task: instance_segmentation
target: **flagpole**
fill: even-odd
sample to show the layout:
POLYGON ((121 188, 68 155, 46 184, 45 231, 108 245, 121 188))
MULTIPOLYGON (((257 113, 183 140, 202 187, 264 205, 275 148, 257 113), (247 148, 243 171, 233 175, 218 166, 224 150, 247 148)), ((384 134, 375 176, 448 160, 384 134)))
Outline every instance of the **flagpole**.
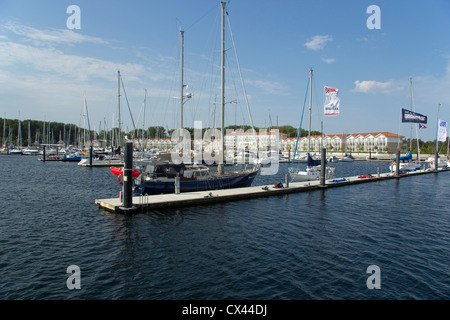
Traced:
POLYGON ((448 135, 447 139, 448 143, 447 148, 447 160, 449 160, 449 154, 450 140, 450 131, 448 131, 448 135))
MULTIPOLYGON (((324 145, 323 141, 324 137, 325 117, 326 119, 325 114, 325 109, 323 114, 324 114, 321 126, 322 127, 321 129, 322 133, 321 144, 321 150, 323 149, 324 145)), ((325 103, 325 97, 324 95, 325 87, 324 85, 324 90, 322 92, 323 102, 322 104, 324 107, 325 103)))
POLYGON ((438 140, 439 122, 439 113, 441 104, 439 102, 438 107, 437 119, 436 136, 436 141, 435 158, 435 170, 437 173, 438 167, 438 140))

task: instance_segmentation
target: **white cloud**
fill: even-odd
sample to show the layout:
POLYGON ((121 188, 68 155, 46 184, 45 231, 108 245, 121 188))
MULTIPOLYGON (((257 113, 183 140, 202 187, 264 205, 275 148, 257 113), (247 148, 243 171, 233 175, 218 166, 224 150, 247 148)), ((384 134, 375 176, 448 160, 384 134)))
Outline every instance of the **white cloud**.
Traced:
POLYGON ((355 80, 355 88, 351 91, 355 92, 368 93, 392 93, 392 92, 401 90, 402 88, 401 86, 396 84, 392 81, 382 82, 372 81, 374 80, 366 81, 361 81, 357 80, 356 82, 355 80))
POLYGON ((316 51, 317 50, 319 50, 325 48, 326 44, 328 41, 332 41, 333 39, 331 35, 316 35, 309 41, 305 43, 305 45, 308 49, 316 51))
POLYGON ((48 73, 50 72, 59 75, 66 76, 74 80, 83 80, 99 78, 107 79, 111 80, 111 75, 118 70, 124 70, 130 80, 135 80, 144 74, 145 70, 144 66, 137 64, 128 63, 124 64, 87 57, 66 54, 53 48, 41 48, 10 42, 0 42, 0 65, 5 66, 30 66, 39 71, 48 73))
POLYGON ((322 58, 322 62, 323 61, 328 64, 331 64, 335 62, 336 60, 333 58, 322 58))
POLYGON ((26 41, 31 42, 36 45, 45 45, 58 43, 61 44, 67 44, 71 45, 86 42, 101 44, 108 44, 108 42, 99 38, 88 36, 81 33, 77 32, 67 29, 58 29, 40 30, 30 27, 10 22, 6 24, 1 28, 12 32, 17 35, 24 37, 26 41))
POLYGON ((131 49, 129 55, 135 62, 124 62, 92 57, 88 51, 84 54, 74 54, 71 48, 73 44, 94 43, 99 45, 101 49, 110 49, 109 43, 100 39, 81 35, 69 30, 40 30, 11 23, 7 25, 0 26, 0 32, 8 31, 8 36, 0 34, 0 88, 3 98, 0 102, 0 109, 11 117, 17 116, 17 108, 26 118, 42 119, 46 116, 58 121, 77 122, 82 106, 82 97, 85 92, 91 108, 89 112, 93 119, 102 119, 108 111, 110 117, 115 111, 117 100, 117 71, 120 70, 131 107, 139 108, 143 98, 143 88, 150 86, 149 95, 153 101, 162 97, 166 100, 169 95, 166 80, 170 78, 173 72, 167 72, 170 68, 160 56, 157 60, 150 55, 145 59, 145 55, 139 53, 137 60, 131 49))
POLYGON ((287 89, 284 85, 277 82, 264 80, 249 80, 251 79, 244 81, 247 83, 255 87, 260 88, 264 92, 269 94, 286 95, 287 89))

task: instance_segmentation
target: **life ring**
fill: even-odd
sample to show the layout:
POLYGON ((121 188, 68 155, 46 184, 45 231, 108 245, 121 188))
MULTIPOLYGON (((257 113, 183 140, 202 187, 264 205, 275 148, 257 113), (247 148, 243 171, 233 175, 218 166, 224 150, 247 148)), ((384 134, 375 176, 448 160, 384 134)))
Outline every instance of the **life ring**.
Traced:
POLYGON ((123 185, 123 175, 121 174, 120 173, 117 177, 117 182, 121 185, 123 185))

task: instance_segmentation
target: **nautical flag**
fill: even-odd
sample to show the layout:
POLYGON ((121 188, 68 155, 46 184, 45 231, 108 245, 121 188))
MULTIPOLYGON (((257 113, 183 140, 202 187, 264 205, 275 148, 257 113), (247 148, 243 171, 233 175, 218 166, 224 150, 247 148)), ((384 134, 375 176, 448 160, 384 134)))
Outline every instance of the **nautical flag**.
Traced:
POLYGON ((438 140, 438 141, 445 142, 447 138, 447 129, 448 125, 446 121, 439 120, 438 140))
POLYGON ((418 113, 413 112, 402 108, 402 123, 419 123, 426 124, 427 122, 427 116, 422 115, 418 113))
POLYGON ((422 125, 424 124, 419 123, 419 129, 425 129, 428 127, 424 125, 422 125))
POLYGON ((324 115, 327 116, 337 116, 340 112, 340 101, 338 95, 339 90, 334 88, 329 87, 325 87, 325 94, 326 96, 324 108, 324 115))

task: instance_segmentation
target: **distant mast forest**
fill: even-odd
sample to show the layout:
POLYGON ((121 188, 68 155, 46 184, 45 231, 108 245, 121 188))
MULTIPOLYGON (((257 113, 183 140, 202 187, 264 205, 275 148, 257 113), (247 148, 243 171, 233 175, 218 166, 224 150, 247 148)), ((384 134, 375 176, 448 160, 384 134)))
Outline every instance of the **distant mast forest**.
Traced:
MULTIPOLYGON (((32 146, 36 146, 44 144, 58 144, 63 145, 86 146, 91 141, 107 141, 107 145, 111 145, 112 140, 114 145, 119 145, 116 137, 118 137, 118 127, 109 130, 100 129, 100 131, 81 127, 74 124, 68 124, 57 122, 51 122, 32 120, 28 120, 8 119, 0 118, 0 123, 3 131, 1 145, 32 146)), ((120 135, 138 139, 166 139, 170 138, 172 133, 175 129, 168 130, 161 126, 150 126, 146 130, 140 129, 133 130, 128 132, 122 131, 120 135)), ((266 130, 277 129, 281 132, 292 138, 297 136, 297 129, 291 126, 282 126, 265 128, 266 130)), ((230 129, 235 130, 240 129, 244 131, 251 129, 251 126, 229 126, 224 129, 230 129)), ((184 128, 193 136, 194 136, 194 128, 184 128)), ((308 131, 301 129, 301 136, 308 136, 308 131)), ((311 134, 321 135, 321 133, 317 131, 312 131, 311 134)), ((208 129, 203 128, 202 134, 208 129)), ((254 128, 258 132, 261 128, 254 128)))
MULTIPOLYGON (((72 124, 33 120, 24 120, 0 118, 0 124, 2 127, 2 135, 0 143, 3 146, 17 146, 21 147, 45 145, 86 146, 90 145, 91 141, 104 141, 106 146, 119 146, 118 136, 118 128, 108 129, 86 128, 72 124)), ((124 131, 120 132, 122 137, 128 136, 131 139, 170 139, 172 133, 175 129, 167 129, 161 126, 151 126, 144 130, 140 129, 132 130, 128 132, 124 131)), ((256 131, 278 129, 280 133, 286 134, 288 138, 296 138, 298 129, 288 125, 263 128, 254 127, 256 131)), ((420 153, 435 153, 436 140, 425 142, 419 139, 420 149, 420 153)), ((412 154, 417 154, 417 140, 404 139, 401 146, 401 150, 409 150, 409 145, 413 146, 412 154)), ((243 126, 231 125, 224 129, 241 130, 246 131, 252 128, 249 126, 243 126)), ((439 142, 439 153, 447 153, 448 142, 439 142)), ((309 136, 307 130, 301 129, 301 137, 309 136)), ((194 128, 184 128, 194 137, 194 128)), ((322 133, 318 131, 311 131, 311 135, 321 135, 322 133)), ((203 128, 202 134, 209 128, 203 128)))

